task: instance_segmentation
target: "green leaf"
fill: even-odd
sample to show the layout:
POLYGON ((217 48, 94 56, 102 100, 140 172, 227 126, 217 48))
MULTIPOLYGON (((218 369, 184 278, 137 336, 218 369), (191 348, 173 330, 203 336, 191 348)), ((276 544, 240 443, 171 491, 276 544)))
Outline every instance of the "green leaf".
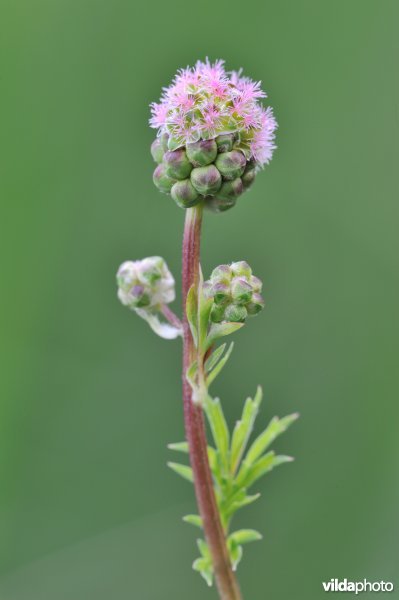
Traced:
POLYGON ((262 476, 281 464, 288 462, 292 462, 293 458, 289 456, 281 455, 276 456, 274 452, 271 451, 261 458, 253 465, 248 464, 246 460, 243 461, 243 467, 245 466, 242 477, 240 477, 241 473, 241 468, 237 481, 241 479, 240 484, 245 487, 249 487, 262 476))
POLYGON ((254 463, 264 452, 277 437, 282 433, 299 417, 298 412, 281 419, 274 417, 264 432, 260 434, 250 447, 246 456, 246 461, 249 463, 254 463))
POLYGON ((197 348, 198 342, 197 317, 197 301, 196 292, 194 286, 191 286, 187 294, 186 303, 186 313, 194 343, 197 348))
POLYGON ((191 524, 197 527, 202 528, 203 526, 202 518, 198 515, 192 514, 190 514, 183 517, 183 521, 189 524, 191 524))
POLYGON ((211 556, 210 551, 207 544, 204 540, 200 539, 197 539, 197 544, 201 554, 203 557, 211 561, 211 556))
POLYGON ((196 377, 198 369, 197 361, 194 361, 188 368, 186 374, 186 378, 192 389, 195 392, 197 389, 196 377))
MULTIPOLYGON (((167 448, 173 451, 181 452, 187 454, 189 453, 189 449, 188 442, 184 442, 174 443, 168 444, 167 448)), ((217 462, 217 457, 215 448, 208 445, 207 449, 208 451, 208 458, 212 472, 216 468, 217 462)))
POLYGON ((217 363, 221 357, 222 356, 227 344, 225 343, 220 346, 214 350, 214 351, 209 357, 206 361, 204 366, 206 371, 204 372, 209 373, 217 363))
POLYGON ((250 436, 252 432, 255 420, 257 416, 262 398, 262 390, 260 386, 258 386, 254 401, 250 398, 247 399, 244 407, 241 420, 236 423, 233 433, 231 447, 231 456, 230 460, 231 466, 231 473, 235 474, 247 445, 250 436))
POLYGON ((260 497, 260 493, 252 495, 245 495, 245 497, 240 500, 233 501, 230 505, 226 508, 225 513, 227 519, 231 518, 235 512, 244 507, 251 504, 255 501, 260 497))
POLYGON ((237 501, 241 501, 246 495, 246 490, 233 484, 231 487, 230 485, 227 492, 225 495, 223 504, 222 508, 224 510, 228 509, 233 502, 237 501))
POLYGON ((198 294, 198 338, 199 336, 198 347, 205 353, 206 351, 205 344, 208 332, 208 328, 210 316, 211 311, 213 303, 213 297, 207 298, 203 291, 203 277, 201 267, 200 269, 199 277, 198 294))
POLYGON ((169 468, 170 468, 182 477, 187 480, 193 483, 194 480, 192 468, 188 466, 177 463, 172 462, 168 462, 167 464, 169 468))
POLYGON ((205 344, 205 351, 209 349, 220 337, 226 336, 238 330, 244 326, 244 323, 225 322, 227 323, 213 323, 210 328, 205 344))
POLYGON ((239 563, 242 559, 243 551, 242 547, 233 540, 228 540, 228 549, 233 571, 236 571, 239 563))
POLYGON ((211 384, 219 374, 227 362, 232 352, 234 346, 234 342, 233 341, 230 345, 228 350, 223 358, 221 358, 221 359, 208 376, 206 380, 208 386, 208 388, 211 384))
POLYGON ((208 458, 211 470, 214 475, 218 477, 219 473, 218 472, 218 462, 216 449, 208 445, 207 447, 208 453, 208 458))
POLYGON ((201 571, 207 564, 207 560, 202 557, 195 559, 195 561, 193 563, 192 568, 197 571, 201 571))
POLYGON ((188 442, 181 442, 177 443, 171 443, 167 445, 167 448, 174 451, 182 452, 187 454, 189 453, 189 449, 188 442))
POLYGON ((209 395, 205 402, 205 410, 211 428, 214 441, 220 456, 221 462, 226 473, 228 472, 229 456, 229 432, 222 408, 219 398, 212 399, 209 395))
POLYGON ((252 529, 242 529, 236 531, 229 536, 229 540, 233 540, 235 543, 240 545, 255 541, 261 540, 263 536, 257 531, 252 529))
POLYGON ((212 564, 206 559, 202 557, 197 559, 193 563, 192 568, 200 573, 205 580, 208 586, 211 587, 213 583, 213 569, 212 564))
POLYGON ((249 473, 251 467, 252 466, 247 463, 245 459, 241 462, 238 472, 238 473, 235 479, 235 486, 240 489, 241 488, 246 488, 247 486, 246 479, 249 473))

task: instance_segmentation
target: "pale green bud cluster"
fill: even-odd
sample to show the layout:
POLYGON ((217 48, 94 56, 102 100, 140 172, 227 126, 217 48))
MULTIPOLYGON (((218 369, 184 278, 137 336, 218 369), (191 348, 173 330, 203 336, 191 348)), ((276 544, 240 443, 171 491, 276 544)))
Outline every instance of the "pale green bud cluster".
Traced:
POLYGON ((142 260, 124 262, 119 268, 117 273, 118 297, 123 304, 134 310, 142 309, 149 311, 156 311, 163 305, 170 303, 175 299, 175 281, 167 266, 163 258, 159 257, 149 257, 142 260))
POLYGON ((207 297, 213 298, 213 305, 211 311, 211 320, 216 323, 225 322, 244 322, 248 316, 253 316, 259 313, 263 309, 265 304, 262 296, 261 296, 262 284, 261 280, 254 276, 250 267, 244 260, 227 265, 220 265, 214 269, 209 280, 204 283, 204 292, 207 297))
POLYGON ((256 166, 253 160, 247 160, 243 152, 236 147, 239 141, 238 134, 222 134, 214 139, 200 140, 172 151, 168 149, 168 135, 164 134, 156 139, 151 146, 151 152, 154 159, 158 164, 153 175, 153 180, 158 189, 162 192, 170 194, 180 208, 188 208, 204 202, 204 206, 216 212, 222 212, 234 206, 238 197, 253 183, 256 173, 256 166))

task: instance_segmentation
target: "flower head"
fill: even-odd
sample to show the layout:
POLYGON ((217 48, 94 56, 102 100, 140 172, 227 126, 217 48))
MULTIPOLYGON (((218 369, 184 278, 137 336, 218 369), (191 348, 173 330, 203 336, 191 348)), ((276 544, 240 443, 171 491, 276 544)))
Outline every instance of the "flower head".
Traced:
POLYGON ((135 261, 125 261, 119 268, 117 273, 118 297, 122 304, 127 306, 148 323, 156 334, 165 339, 174 339, 182 335, 181 324, 177 318, 171 319, 172 312, 166 305, 172 302, 175 298, 175 281, 163 258, 154 256, 135 261))
POLYGON ((159 310, 161 306, 172 302, 175 298, 175 281, 164 260, 160 257, 149 257, 142 260, 123 262, 117 273, 118 297, 123 304, 134 310, 141 309, 148 311, 155 311, 159 310))
POLYGON ((214 139, 221 135, 232 133, 236 134, 235 147, 243 152, 247 160, 254 159, 259 167, 269 162, 275 149, 274 140, 277 124, 270 107, 265 109, 259 101, 267 96, 261 88, 261 83, 242 76, 241 70, 237 72, 226 72, 223 59, 212 63, 206 58, 206 62, 198 61, 194 67, 179 70, 170 86, 165 88, 159 103, 151 103, 151 114, 150 125, 161 133, 169 135, 169 150, 175 150, 188 144, 203 140, 214 139))
POLYGON ((244 322, 248 316, 253 316, 259 313, 264 307, 264 300, 260 293, 262 289, 262 284, 261 280, 254 276, 250 267, 244 260, 227 265, 220 265, 214 269, 209 280, 204 283, 204 289, 205 293, 208 298, 213 298, 213 304, 211 312, 211 321, 218 323, 223 321, 234 322, 244 322))

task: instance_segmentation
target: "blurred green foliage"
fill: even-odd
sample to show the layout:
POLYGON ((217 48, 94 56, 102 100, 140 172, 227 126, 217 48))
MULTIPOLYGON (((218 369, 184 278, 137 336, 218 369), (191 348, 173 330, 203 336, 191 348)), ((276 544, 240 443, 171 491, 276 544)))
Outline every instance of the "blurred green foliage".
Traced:
POLYGON ((135 3, 125 0, 2 0, 0 10, 1 145, 0 180, 2 204, 1 385, 0 597, 5 600, 200 599, 216 597, 189 567, 196 554, 191 529, 181 522, 181 514, 195 512, 191 487, 166 469, 167 443, 183 438, 179 341, 161 341, 116 301, 115 271, 122 260, 162 254, 175 274, 179 273, 183 212, 153 187, 148 107, 177 69, 205 56, 226 58, 228 69, 242 66, 251 77, 262 80, 280 125, 276 157, 235 209, 223 215, 206 215, 202 259, 205 278, 216 264, 246 259, 264 282, 266 310, 236 335, 236 349, 213 391, 221 395, 230 427, 239 416, 245 395, 260 382, 266 395, 257 424, 259 433, 272 416, 300 410, 301 419, 276 449, 297 456, 293 467, 274 471, 260 487, 263 497, 245 516, 245 526, 262 530, 265 539, 248 547, 239 572, 246 599, 315 600, 324 596, 320 581, 335 577, 397 581, 398 527, 398 259, 398 83, 397 72, 399 4, 393 0, 272 1, 243 5, 236 0, 202 4, 200 11, 186 2, 135 3))

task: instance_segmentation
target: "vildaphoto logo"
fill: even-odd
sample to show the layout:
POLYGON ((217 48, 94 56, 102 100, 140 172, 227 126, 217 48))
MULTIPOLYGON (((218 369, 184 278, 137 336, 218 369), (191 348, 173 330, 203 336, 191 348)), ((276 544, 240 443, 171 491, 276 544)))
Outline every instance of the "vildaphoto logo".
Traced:
POLYGON ((350 581, 346 578, 342 580, 332 579, 327 582, 321 582, 325 592, 351 592, 357 594, 364 592, 391 592, 394 590, 394 586, 392 582, 378 581, 380 582, 370 582, 365 579, 362 581, 350 581))

